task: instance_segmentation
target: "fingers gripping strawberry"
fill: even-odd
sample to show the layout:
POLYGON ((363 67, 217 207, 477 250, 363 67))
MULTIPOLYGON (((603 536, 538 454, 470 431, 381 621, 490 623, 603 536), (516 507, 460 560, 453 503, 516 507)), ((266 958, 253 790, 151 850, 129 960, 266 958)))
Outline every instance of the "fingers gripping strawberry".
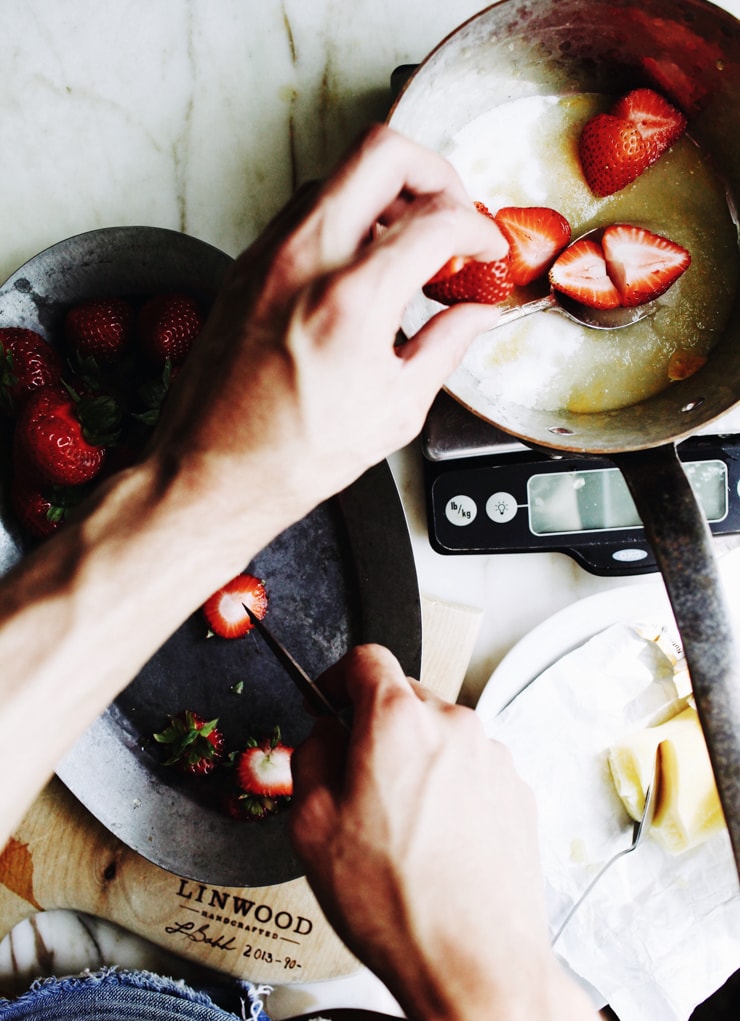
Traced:
MULTIPOLYGON (((497 304, 505 300, 512 292, 514 285, 510 271, 510 259, 508 254, 496 261, 482 262, 466 256, 454 256, 423 286, 423 293, 428 297, 442 304, 449 305, 465 302, 488 304, 497 304)), ((474 204, 480 213, 494 219, 488 209, 480 201, 474 204)))

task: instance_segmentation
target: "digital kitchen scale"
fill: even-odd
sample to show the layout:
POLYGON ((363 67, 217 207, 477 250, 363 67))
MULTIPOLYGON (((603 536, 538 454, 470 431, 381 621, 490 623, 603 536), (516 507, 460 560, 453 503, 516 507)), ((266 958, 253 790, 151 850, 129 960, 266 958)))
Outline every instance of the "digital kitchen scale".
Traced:
MULTIPOLYGON (((432 547, 441 554, 471 554, 559 552, 569 555, 591 573, 607 576, 639 574, 657 571, 655 559, 622 474, 607 457, 551 455, 533 450, 468 411, 443 391, 431 407, 422 436, 429 536, 432 547)), ((696 434, 676 447, 714 535, 740 532, 740 421, 731 422, 732 413, 712 425, 713 434, 696 434)))

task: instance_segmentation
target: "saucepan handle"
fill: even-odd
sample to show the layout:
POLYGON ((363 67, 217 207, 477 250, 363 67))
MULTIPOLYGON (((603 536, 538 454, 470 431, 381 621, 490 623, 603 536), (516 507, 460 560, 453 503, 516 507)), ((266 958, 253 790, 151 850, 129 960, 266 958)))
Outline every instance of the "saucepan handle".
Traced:
POLYGON ((655 448, 610 455, 620 469, 630 490, 663 578, 683 645, 697 707, 730 837, 739 874, 740 870, 740 662, 728 608, 712 547, 710 529, 680 462, 674 443, 655 448))

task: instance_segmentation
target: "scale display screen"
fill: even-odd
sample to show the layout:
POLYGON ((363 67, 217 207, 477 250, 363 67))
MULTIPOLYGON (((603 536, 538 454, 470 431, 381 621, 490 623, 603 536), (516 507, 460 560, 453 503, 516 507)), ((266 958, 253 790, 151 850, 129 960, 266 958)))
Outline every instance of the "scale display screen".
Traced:
MULTIPOLYGON (((621 472, 615 468, 534 474, 527 480, 527 499, 530 529, 534 535, 548 535, 606 531, 639 527, 641 521, 621 472)), ((686 463, 684 468, 709 523, 722 521, 728 513, 727 464, 720 459, 686 463)))

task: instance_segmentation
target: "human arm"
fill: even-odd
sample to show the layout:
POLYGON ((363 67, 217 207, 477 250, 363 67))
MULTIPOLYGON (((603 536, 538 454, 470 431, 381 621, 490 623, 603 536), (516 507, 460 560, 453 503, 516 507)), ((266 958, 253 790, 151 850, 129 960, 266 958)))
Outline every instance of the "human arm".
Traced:
POLYGON ((442 702, 405 677, 396 659, 385 649, 366 645, 352 651, 323 679, 336 693, 345 692, 353 709, 353 728, 348 740, 332 720, 322 720, 293 757, 295 795, 291 811, 292 835, 310 882, 325 913, 352 951, 385 982, 410 1019, 443 1021, 489 1018, 510 1021, 582 1021, 596 1016, 582 992, 561 971, 550 948, 546 925, 533 796, 516 773, 506 748, 486 739, 481 722, 471 710, 442 702))
POLYGON ((398 353, 393 344, 404 304, 424 281, 456 251, 497 259, 506 246, 494 225, 476 213, 449 164, 385 129, 375 129, 365 136, 320 190, 305 194, 281 214, 260 239, 238 259, 171 394, 153 444, 142 462, 106 482, 72 522, 17 566, 0 584, 0 712, 4 737, 0 745, 0 776, 14 780, 0 784, 0 847, 65 750, 188 615, 278 533, 415 434, 437 389, 480 327, 491 324, 491 310, 469 306, 443 311, 398 353), (386 224, 381 236, 369 237, 377 221, 386 224))

